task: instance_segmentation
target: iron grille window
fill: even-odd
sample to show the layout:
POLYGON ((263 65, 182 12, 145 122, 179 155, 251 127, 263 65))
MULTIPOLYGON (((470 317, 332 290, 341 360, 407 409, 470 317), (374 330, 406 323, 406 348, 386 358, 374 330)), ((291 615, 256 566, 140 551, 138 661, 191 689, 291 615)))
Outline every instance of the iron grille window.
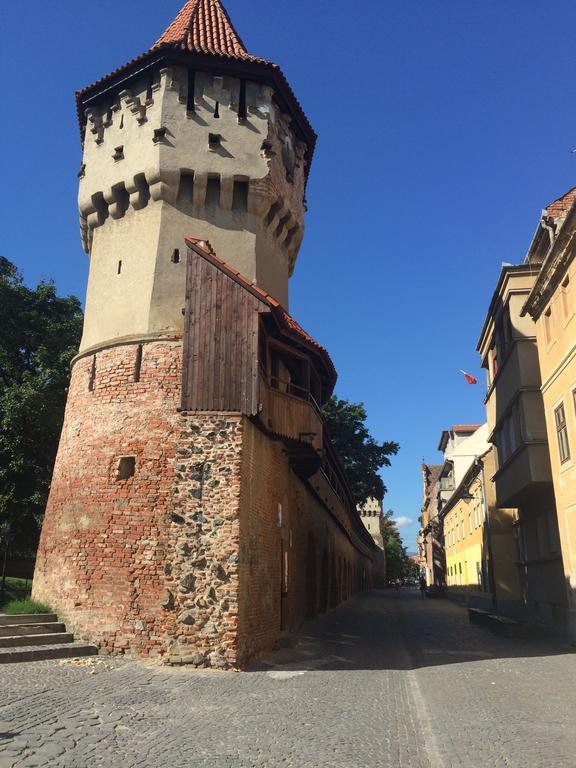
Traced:
POLYGON ((560 462, 563 463, 567 461, 570 457, 570 451, 564 405, 562 403, 554 411, 559 450, 560 462))

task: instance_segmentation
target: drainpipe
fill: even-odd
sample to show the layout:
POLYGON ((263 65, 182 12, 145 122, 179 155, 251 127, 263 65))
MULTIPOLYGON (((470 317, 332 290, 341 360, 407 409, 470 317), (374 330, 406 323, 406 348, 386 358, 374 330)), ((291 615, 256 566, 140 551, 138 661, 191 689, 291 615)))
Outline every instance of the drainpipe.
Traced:
POLYGON ((488 567, 491 590, 491 597, 493 609, 497 614, 498 608, 496 594, 496 587, 494 573, 494 565, 490 524, 490 509, 486 502, 484 490, 484 465, 482 459, 475 459, 480 464, 481 494, 481 502, 484 514, 486 524, 488 548, 488 556, 489 560, 488 567))

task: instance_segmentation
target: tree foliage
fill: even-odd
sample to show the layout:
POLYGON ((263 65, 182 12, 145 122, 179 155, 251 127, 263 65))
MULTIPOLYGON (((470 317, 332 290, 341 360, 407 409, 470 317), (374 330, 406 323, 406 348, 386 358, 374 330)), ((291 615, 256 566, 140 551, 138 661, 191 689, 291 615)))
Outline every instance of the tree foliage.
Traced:
POLYGON ((397 454, 399 447, 398 443, 392 441, 379 443, 371 436, 366 425, 367 414, 363 403, 354 403, 332 396, 324 407, 323 411, 335 450, 342 464, 356 502, 360 504, 365 502, 370 496, 381 500, 387 490, 378 472, 382 467, 390 465, 389 456, 397 454))
POLYGON ((14 548, 22 552, 34 551, 45 506, 63 418, 71 361, 78 348, 82 327, 82 313, 80 303, 76 297, 58 297, 53 282, 42 281, 34 290, 26 286, 14 264, 0 256, 0 525, 9 523, 15 539, 14 548))

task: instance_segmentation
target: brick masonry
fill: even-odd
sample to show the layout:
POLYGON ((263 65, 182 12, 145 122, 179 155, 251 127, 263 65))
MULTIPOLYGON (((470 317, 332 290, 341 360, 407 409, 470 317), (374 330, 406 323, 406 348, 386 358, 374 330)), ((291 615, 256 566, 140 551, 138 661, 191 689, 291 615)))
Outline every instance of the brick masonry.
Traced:
POLYGON ((77 636, 98 643, 104 653, 162 657, 168 662, 227 668, 244 664, 273 645, 282 630, 298 630, 305 618, 336 604, 371 582, 371 563, 357 549, 305 483, 292 472, 280 442, 273 442, 240 413, 180 413, 182 345, 177 341, 143 343, 139 367, 138 344, 118 345, 78 359, 73 367, 63 430, 38 554, 33 590, 34 597, 51 605, 77 636), (134 475, 123 478, 121 458, 134 461, 134 475), (286 590, 282 599, 283 567, 286 590))

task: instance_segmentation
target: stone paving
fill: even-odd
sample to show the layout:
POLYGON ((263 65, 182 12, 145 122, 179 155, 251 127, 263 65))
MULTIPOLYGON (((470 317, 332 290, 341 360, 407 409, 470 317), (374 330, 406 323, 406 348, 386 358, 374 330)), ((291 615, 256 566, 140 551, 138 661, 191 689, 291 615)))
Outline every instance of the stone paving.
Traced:
POLYGON ((5 665, 0 670, 0 768, 38 766, 56 768, 277 768, 479 768, 496 766, 510 768, 573 768, 576 764, 576 655, 570 646, 550 641, 529 642, 496 637, 483 628, 468 624, 465 610, 445 600, 423 600, 415 591, 372 592, 356 598, 305 627, 303 632, 249 672, 238 673, 162 667, 158 664, 102 658, 5 665))

